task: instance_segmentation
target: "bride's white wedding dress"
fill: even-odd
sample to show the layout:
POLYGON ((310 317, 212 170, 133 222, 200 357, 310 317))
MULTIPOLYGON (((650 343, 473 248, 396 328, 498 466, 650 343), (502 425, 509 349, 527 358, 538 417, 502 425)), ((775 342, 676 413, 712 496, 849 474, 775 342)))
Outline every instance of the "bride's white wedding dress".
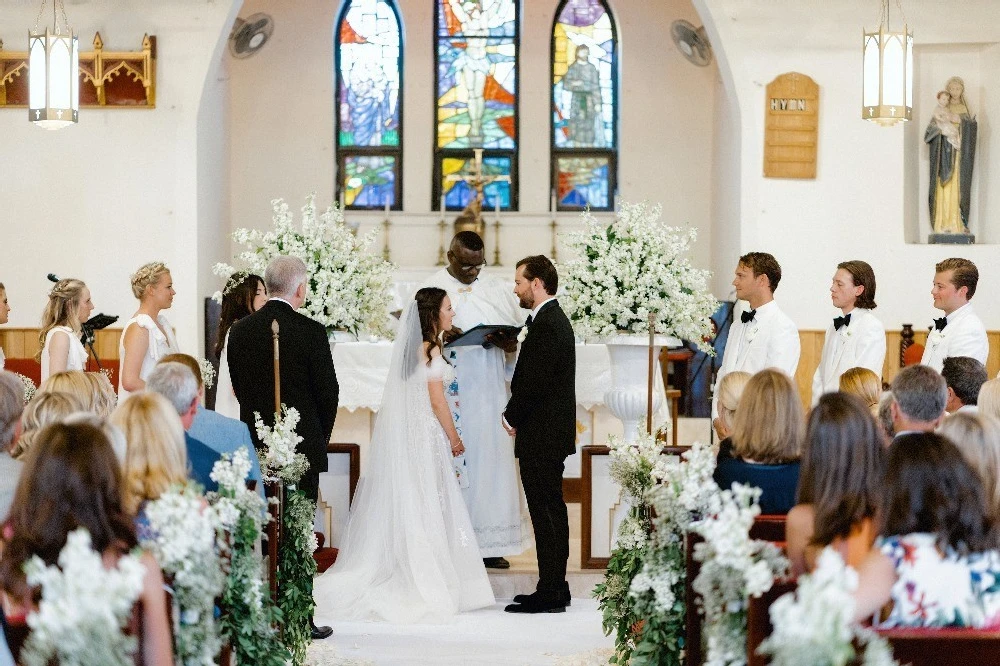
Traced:
POLYGON ((452 381, 453 369, 439 356, 428 366, 422 360, 423 351, 415 301, 401 320, 382 403, 367 454, 368 459, 354 499, 349 520, 335 565, 313 583, 318 616, 345 619, 378 619, 396 623, 438 621, 456 613, 493 605, 495 600, 455 473, 448 439, 432 411, 427 386, 428 381, 452 381))

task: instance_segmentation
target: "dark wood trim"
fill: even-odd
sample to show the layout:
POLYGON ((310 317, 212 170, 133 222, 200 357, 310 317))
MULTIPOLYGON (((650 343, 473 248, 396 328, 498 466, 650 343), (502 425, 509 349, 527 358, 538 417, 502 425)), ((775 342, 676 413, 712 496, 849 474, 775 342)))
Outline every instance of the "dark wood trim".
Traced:
POLYGON ((581 477, 580 490, 581 512, 581 569, 599 569, 606 568, 611 558, 592 557, 592 536, 591 531, 592 509, 592 457, 596 455, 610 455, 610 448, 602 445, 590 445, 582 447, 581 453, 581 477))
POLYGON ((360 474, 360 448, 358 444, 354 443, 336 443, 332 442, 327 444, 327 453, 345 454, 349 454, 349 507, 353 501, 360 474))
POLYGON ((581 499, 581 478, 569 477, 564 477, 562 483, 563 495, 565 503, 580 503, 581 499))

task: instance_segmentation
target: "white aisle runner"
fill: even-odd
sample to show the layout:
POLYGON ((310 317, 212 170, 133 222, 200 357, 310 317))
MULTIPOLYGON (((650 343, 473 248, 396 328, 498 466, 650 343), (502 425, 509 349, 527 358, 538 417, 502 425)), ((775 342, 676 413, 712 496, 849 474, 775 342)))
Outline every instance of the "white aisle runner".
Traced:
POLYGON ((439 664, 501 666, 543 665, 548 666, 604 666, 612 655, 613 639, 604 636, 596 600, 591 599, 574 599, 566 613, 527 615, 505 613, 502 608, 510 601, 499 601, 495 607, 458 615, 452 623, 435 625, 427 624, 399 625, 371 622, 335 622, 318 615, 316 624, 333 626, 334 634, 330 639, 313 643, 306 662, 312 666, 346 666, 354 664, 394 665, 439 664))

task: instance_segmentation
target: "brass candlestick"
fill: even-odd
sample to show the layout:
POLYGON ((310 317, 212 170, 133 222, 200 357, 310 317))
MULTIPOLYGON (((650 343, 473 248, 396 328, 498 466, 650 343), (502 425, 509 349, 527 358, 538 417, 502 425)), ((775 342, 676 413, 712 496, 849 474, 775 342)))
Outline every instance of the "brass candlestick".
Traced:
POLYGON ((557 261, 557 256, 558 252, 557 243, 557 222, 555 218, 553 218, 550 224, 552 238, 551 255, 551 261, 555 264, 557 261))
POLYGON ((439 234, 439 248, 438 257, 436 265, 439 266, 445 266, 446 264, 445 235, 447 224, 443 216, 444 212, 442 209, 442 219, 438 222, 439 234))
POLYGON ((501 224, 498 216, 493 224, 494 230, 494 255, 493 266, 498 267, 502 265, 500 251, 500 230, 501 224))
POLYGON ((382 224, 384 235, 383 250, 382 254, 385 261, 390 261, 390 248, 389 239, 391 223, 388 217, 382 222, 382 224))

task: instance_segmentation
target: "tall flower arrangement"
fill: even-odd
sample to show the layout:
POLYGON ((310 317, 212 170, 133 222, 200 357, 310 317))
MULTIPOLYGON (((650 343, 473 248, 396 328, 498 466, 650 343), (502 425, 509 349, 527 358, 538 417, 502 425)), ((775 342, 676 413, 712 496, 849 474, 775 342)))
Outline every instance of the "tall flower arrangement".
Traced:
POLYGON ((138 643, 136 636, 126 636, 123 631, 128 623, 143 587, 144 567, 136 555, 121 556, 114 568, 109 569, 104 566, 101 554, 93 550, 89 533, 82 527, 67 535, 66 544, 59 555, 57 565, 47 566, 36 556, 27 561, 24 567, 28 584, 41 587, 41 598, 37 609, 28 614, 27 623, 31 631, 21 651, 20 662, 26 666, 47 666, 51 663, 72 664, 78 666, 131 666, 138 643))
POLYGON ((188 486, 170 490, 146 505, 145 513, 149 523, 149 537, 142 540, 142 545, 153 554, 170 581, 177 611, 174 615, 174 643, 177 660, 186 666, 211 666, 216 663, 222 644, 220 630, 214 615, 215 599, 223 594, 225 579, 217 543, 217 534, 222 523, 232 518, 211 507, 205 507, 202 495, 188 486))
POLYGON ((853 623, 854 607, 853 593, 858 587, 858 574, 845 564, 839 553, 828 547, 821 553, 815 572, 798 577, 796 591, 782 596, 771 605, 770 616, 774 628, 770 637, 763 642, 759 649, 760 654, 770 655, 772 666, 795 666, 808 663, 817 666, 844 666, 856 658, 855 644, 864 647, 861 663, 865 666, 897 666, 888 643, 874 632, 853 623))
MULTIPOLYGON (((236 257, 249 271, 262 275, 270 259, 283 255, 297 256, 305 262, 309 277, 309 291, 303 308, 304 312, 330 330, 347 330, 357 335, 365 332, 391 338, 386 319, 392 303, 391 288, 393 265, 370 251, 378 232, 372 232, 359 239, 344 224, 342 210, 332 205, 317 217, 314 195, 310 195, 302 209, 301 225, 297 227, 287 204, 281 199, 272 200, 274 229, 266 232, 241 228, 233 232, 233 240, 247 248, 236 257)), ((215 274, 227 277, 236 271, 232 266, 220 263, 214 267, 215 274)))
POLYGON ((755 518, 760 512, 758 501, 761 490, 734 482, 731 490, 723 490, 718 498, 719 508, 714 513, 691 525, 691 530, 701 535, 705 541, 695 546, 694 558, 701 563, 701 570, 691 585, 700 596, 705 619, 704 632, 707 648, 705 664, 709 666, 740 666, 746 663, 746 607, 749 596, 758 596, 769 590, 775 577, 787 574, 788 562, 776 545, 770 542, 750 539, 749 532, 755 518))
POLYGON ((669 227, 660 222, 661 207, 639 203, 623 205, 612 223, 601 222, 588 211, 583 214, 585 230, 568 234, 566 244, 575 257, 561 267, 565 292, 562 301, 577 334, 585 338, 609 337, 623 331, 636 334, 648 332, 650 313, 654 313, 656 332, 694 342, 703 351, 710 352, 710 345, 704 340, 712 336, 711 317, 718 303, 708 290, 710 272, 692 267, 687 254, 696 238, 696 231, 669 227))

